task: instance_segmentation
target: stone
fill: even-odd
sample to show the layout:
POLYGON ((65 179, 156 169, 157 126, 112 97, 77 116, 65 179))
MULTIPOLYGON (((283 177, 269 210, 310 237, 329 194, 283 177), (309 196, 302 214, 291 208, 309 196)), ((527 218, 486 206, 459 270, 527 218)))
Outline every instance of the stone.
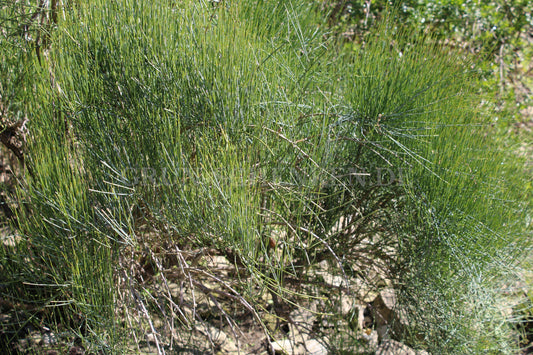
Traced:
POLYGON ((360 299, 365 303, 370 303, 372 302, 378 297, 379 293, 373 290, 372 290, 365 286, 360 288, 357 293, 358 294, 358 298, 360 299))
POLYGON ((172 296, 172 297, 177 298, 180 294, 180 286, 176 283, 169 283, 168 287, 170 292, 172 296))
POLYGON ((320 324, 322 328, 331 328, 336 329, 341 328, 345 328, 349 327, 349 323, 347 320, 341 319, 336 319, 331 317, 325 316, 322 320, 320 324))
POLYGON ((140 351, 139 354, 142 355, 159 355, 157 348, 153 347, 140 347, 140 351))
POLYGON ((326 284, 328 284, 334 287, 342 287, 346 286, 346 282, 344 278, 344 277, 338 275, 334 275, 328 272, 318 271, 316 273, 317 276, 321 276, 326 284))
POLYGON ((154 327, 154 328, 158 329, 163 327, 164 325, 163 321, 159 317, 153 316, 152 319, 152 323, 154 327))
POLYGON ((362 338, 367 344, 366 349, 374 352, 377 349, 379 342, 378 332, 374 330, 369 329, 365 329, 362 333, 361 339, 362 338))
POLYGON ((341 314, 345 316, 350 314, 355 306, 354 300, 350 298, 346 297, 342 297, 341 302, 341 306, 340 308, 341 314))
POLYGON ((343 287, 347 286, 347 283, 344 277, 336 275, 329 275, 328 273, 329 278, 328 276, 327 280, 325 276, 325 281, 335 287, 343 287))
POLYGON ((294 349, 295 347, 292 341, 288 339, 281 339, 283 340, 279 340, 271 342, 271 347, 274 353, 276 354, 293 355, 294 353, 294 349))
POLYGON ((243 352, 241 348, 240 350, 237 344, 237 343, 230 338, 227 338, 223 345, 222 349, 221 349, 224 354, 229 354, 233 355, 242 354, 243 352))
POLYGON ((391 339, 387 339, 382 342, 378 347, 377 352, 376 350, 376 355, 418 355, 415 351, 406 345, 397 341, 391 339))
POLYGON ((406 311, 398 308, 396 295, 394 289, 388 288, 381 291, 372 304, 374 311, 374 318, 377 329, 385 325, 392 327, 395 334, 400 334, 404 332, 405 328, 409 326, 409 323, 406 311))
POLYGON ((50 332, 48 332, 43 334, 41 342, 41 345, 47 346, 54 345, 57 343, 57 337, 54 333, 50 332))
POLYGON ((321 343, 315 339, 310 339, 306 340, 301 338, 294 337, 290 339, 285 339, 272 342, 271 345, 274 354, 297 355, 327 355, 328 353, 327 348, 321 343))
POLYGON ((327 355, 328 353, 327 349, 325 346, 315 339, 311 339, 307 341, 306 341, 304 346, 305 348, 305 354, 312 355, 327 355))
POLYGON ((316 268, 316 272, 317 274, 325 272, 327 272, 329 268, 329 265, 327 260, 323 260, 315 266, 316 268))
POLYGON ((208 331, 212 341, 217 345, 220 345, 225 343, 227 339, 227 334, 223 331, 219 329, 214 327, 210 327, 208 331))
POLYGON ((216 255, 206 258, 209 260, 208 265, 208 266, 215 267, 222 267, 229 268, 233 266, 234 265, 230 262, 229 262, 225 256, 216 255))

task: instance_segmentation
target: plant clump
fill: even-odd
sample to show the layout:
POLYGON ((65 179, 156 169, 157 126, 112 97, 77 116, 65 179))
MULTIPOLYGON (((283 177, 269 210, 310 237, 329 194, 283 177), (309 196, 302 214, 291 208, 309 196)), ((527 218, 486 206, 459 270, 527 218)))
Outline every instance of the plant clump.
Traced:
MULTIPOLYGON (((56 27, 46 32, 50 43, 40 57, 25 59, 34 64, 33 84, 24 98, 29 122, 24 163, 28 170, 11 195, 16 201, 16 242, 0 247, 0 293, 10 311, 29 304, 24 313, 28 323, 37 318, 50 330, 69 336, 75 347, 117 353, 153 347, 160 353, 191 350, 214 351, 226 346, 248 353, 277 347, 307 352, 311 346, 336 353, 375 351, 398 340, 413 348, 442 353, 512 352, 518 345, 513 327, 498 310, 502 287, 529 241, 524 221, 530 218, 529 191, 519 189, 524 177, 521 164, 510 158, 491 137, 490 121, 479 107, 477 64, 463 53, 442 47, 436 38, 417 32, 411 34, 393 21, 386 21, 367 36, 363 48, 346 48, 324 30, 326 20, 312 3, 287 1, 149 2, 98 1, 65 5, 57 14, 56 27), (265 341, 247 342, 252 335, 265 341)), ((13 350, 26 328, 1 334, 6 347, 13 350)))

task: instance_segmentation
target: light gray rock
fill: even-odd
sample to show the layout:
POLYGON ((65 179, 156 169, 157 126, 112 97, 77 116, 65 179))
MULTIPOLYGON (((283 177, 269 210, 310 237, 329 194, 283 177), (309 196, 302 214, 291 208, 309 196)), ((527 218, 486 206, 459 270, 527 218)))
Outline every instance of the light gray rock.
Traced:
POLYGON ((140 351, 139 354, 142 355, 159 355, 157 348, 153 347, 149 347, 145 346, 146 347, 140 347, 140 351))
POLYGON ((239 349, 237 343, 230 338, 227 338, 223 345, 222 350, 223 354, 234 355, 239 355, 243 353, 242 349, 239 349))
POLYGON ((406 345, 397 341, 391 339, 387 339, 382 342, 378 347, 377 352, 376 350, 376 355, 418 355, 415 351, 406 345))
POLYGON ((374 301, 379 294, 379 293, 371 289, 366 288, 364 288, 359 291, 359 293, 358 291, 359 297, 364 303, 370 303, 374 301))
POLYGON ((364 347, 369 351, 376 351, 377 348, 379 343, 379 339, 377 331, 373 330, 371 330, 369 334, 366 330, 362 332, 362 339, 368 344, 364 347))
POLYGON ((292 341, 288 339, 281 339, 283 340, 279 340, 271 342, 271 347, 275 354, 280 354, 293 355, 294 353, 295 347, 292 341))
POLYGON ((225 258, 227 257, 221 256, 216 255, 214 256, 209 256, 205 258, 205 259, 207 263, 207 267, 212 271, 221 276, 227 276, 229 275, 229 271, 233 269, 234 267, 233 263, 232 263, 225 258))
POLYGON ((340 310, 342 315, 347 315, 351 313, 354 307, 356 307, 355 303, 353 298, 346 297, 342 297, 341 301, 341 305, 340 310))
POLYGON ((177 298, 180 294, 180 286, 176 283, 169 283, 168 287, 170 292, 172 296, 173 297, 177 298))
POLYGON ((57 343, 57 336, 52 332, 48 332, 43 334, 41 342, 41 345, 47 346, 54 345, 57 343))
POLYGON ((327 348, 322 344, 315 339, 311 339, 305 342, 305 344, 304 351, 305 349, 305 354, 312 355, 327 355, 328 353, 327 348))
POLYGON ((212 327, 209 330, 211 337, 211 338, 216 345, 220 345, 225 343, 227 339, 228 338, 226 333, 223 331, 219 329, 212 327))

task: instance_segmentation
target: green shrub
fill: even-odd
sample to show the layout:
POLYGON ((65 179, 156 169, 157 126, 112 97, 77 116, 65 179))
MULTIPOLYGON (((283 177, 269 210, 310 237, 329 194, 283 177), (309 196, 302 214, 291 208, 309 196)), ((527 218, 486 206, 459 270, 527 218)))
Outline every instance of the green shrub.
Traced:
POLYGON ((528 33, 533 29, 532 3, 527 1, 460 1, 450 0, 428 1, 410 1, 323 1, 323 8, 331 8, 329 25, 333 32, 341 34, 351 46, 358 46, 368 31, 379 24, 382 19, 387 16, 388 9, 394 7, 396 12, 397 21, 413 30, 431 34, 434 39, 451 48, 460 49, 483 58, 477 66, 483 78, 480 88, 484 93, 494 97, 490 100, 496 105, 494 121, 507 130, 510 125, 521 121, 522 114, 531 104, 527 88, 531 86, 531 66, 532 52, 528 33))
POLYGON ((404 24, 433 33, 438 38, 466 42, 468 46, 478 49, 489 49, 497 52, 502 45, 509 44, 516 46, 525 44, 519 36, 533 26, 532 7, 529 1, 490 1, 480 2, 470 1, 440 0, 438 1, 403 1, 399 2, 385 1, 377 1, 373 2, 357 1, 329 2, 331 7, 336 8, 332 13, 336 24, 344 23, 353 26, 359 32, 372 25, 386 14, 389 7, 396 7, 399 20, 404 24))
MULTIPOLYGON (((84 323, 75 330, 95 349, 118 352, 131 345, 123 334, 154 332, 156 318, 163 318, 166 330, 178 327, 189 332, 206 319, 167 296, 175 278, 187 286, 185 293, 199 292, 216 299, 218 289, 252 313, 274 337, 264 316, 264 293, 270 293, 274 308, 301 304, 321 295, 310 287, 320 278, 311 270, 325 260, 344 278, 376 265, 400 292, 401 307, 410 308, 410 331, 396 334, 411 345, 445 353, 475 353, 482 350, 513 351, 511 327, 497 311, 499 277, 510 270, 527 242, 524 225, 530 192, 517 189, 524 175, 491 138, 487 119, 478 112, 477 81, 470 62, 454 52, 440 48, 434 39, 409 35, 385 21, 368 39, 363 50, 342 50, 322 32, 321 19, 310 5, 286 2, 150 3, 123 0, 94 2, 65 9, 32 96, 27 96, 32 124, 27 159, 34 172, 18 187, 18 198, 29 206, 18 211, 20 241, 15 246, 2 248, 2 279, 11 297, 65 309, 64 314, 81 313, 84 323), (222 278, 202 263, 202 252, 224 256, 239 269, 235 276, 222 278), (140 320, 138 325, 123 324, 124 319, 140 320), (291 288, 291 280, 299 280, 298 290, 291 288)), ((158 329, 157 348, 168 342, 163 330, 158 329)), ((219 306, 217 311, 233 323, 229 309, 219 306)), ((329 344, 340 352, 343 345, 329 344)))

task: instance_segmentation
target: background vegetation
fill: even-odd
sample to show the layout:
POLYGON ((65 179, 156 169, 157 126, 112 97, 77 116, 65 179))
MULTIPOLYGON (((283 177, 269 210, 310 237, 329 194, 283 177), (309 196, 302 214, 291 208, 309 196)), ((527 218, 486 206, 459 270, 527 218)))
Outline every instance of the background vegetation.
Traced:
MULTIPOLYGON (((437 353, 516 353, 526 337, 517 335, 517 323, 526 333, 532 305, 511 286, 522 276, 519 267, 531 248, 531 193, 526 154, 517 154, 518 141, 505 135, 528 106, 527 33, 531 25, 531 6, 526 2, 507 5, 502 3, 406 2, 389 16, 384 3, 260 1, 178 2, 94 1, 87 3, 39 3, 12 1, 2 3, 1 106, 2 141, 13 157, 2 195, 2 208, 9 223, 0 250, 0 306, 12 324, 2 329, 0 341, 8 351, 23 351, 17 342, 34 328, 51 330, 66 343, 94 352, 117 353, 137 351, 148 341, 161 353, 199 346, 192 334, 209 324, 226 324, 237 340, 241 330, 255 326, 270 339, 281 338, 295 308, 312 309, 316 317, 338 325, 355 314, 343 315, 335 304, 345 298, 364 304, 363 287, 378 293, 384 287, 396 289, 402 321, 390 328, 391 336, 415 348, 437 353)), ((365 344, 358 330, 328 332, 315 329, 318 338, 331 353, 353 352, 365 344)), ((206 333, 214 352, 214 335, 206 333)))

